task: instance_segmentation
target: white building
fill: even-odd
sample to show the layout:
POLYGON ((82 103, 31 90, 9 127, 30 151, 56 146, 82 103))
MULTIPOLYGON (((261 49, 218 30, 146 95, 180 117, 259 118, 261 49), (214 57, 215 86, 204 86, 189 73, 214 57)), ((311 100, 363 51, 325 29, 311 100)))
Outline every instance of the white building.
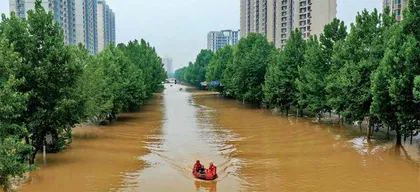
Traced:
POLYGON ((97 14, 98 36, 98 52, 100 52, 110 44, 115 42, 115 15, 113 12, 106 3, 105 0, 99 0, 98 3, 97 10, 97 14))
POLYGON ((162 63, 164 64, 164 68, 168 74, 173 73, 174 73, 173 68, 173 62, 172 58, 168 57, 166 57, 162 59, 162 63))
MULTIPOLYGON (((46 11, 51 11, 54 16, 54 20, 59 23, 63 30, 65 38, 65 44, 76 44, 76 34, 75 11, 75 0, 43 0, 41 4, 46 11)), ((10 11, 15 12, 18 17, 25 18, 27 17, 27 11, 35 9, 35 0, 9 0, 9 5, 10 11)))
POLYGON ((408 0, 383 0, 383 9, 387 8, 385 7, 390 7, 391 10, 391 14, 395 13, 397 21, 401 21, 403 18, 403 14, 402 14, 405 7, 408 6, 408 0))
POLYGON ((207 49, 212 51, 215 52, 219 49, 227 45, 234 45, 238 43, 239 39, 239 31, 227 30, 224 30, 220 31, 212 31, 208 33, 207 38, 207 49))
POLYGON ((281 48, 285 46, 286 42, 290 36, 291 31, 297 28, 302 32, 302 36, 306 39, 311 35, 319 35, 323 30, 324 26, 332 21, 336 17, 337 11, 337 0, 241 0, 240 4, 241 8, 240 15, 241 25, 241 37, 245 37, 250 33, 257 33, 264 34, 268 40, 275 43, 276 47, 281 48))
MULTIPOLYGON (((34 10, 35 6, 35 0, 9 0, 9 7, 11 12, 15 12, 18 17, 25 18, 27 17, 27 12, 30 10, 34 10)), ((42 1, 42 6, 47 10, 45 11, 50 11, 50 7, 49 5, 51 0, 47 0, 49 1, 42 1)))
MULTIPOLYGON (((95 54, 97 53, 112 42, 115 42, 116 31, 115 28, 115 14, 103 0, 43 0, 42 5, 47 11, 51 11, 53 13, 55 21, 59 23, 63 30, 66 44, 83 44, 88 49, 91 54, 95 54)), ((10 10, 15 12, 17 16, 23 18, 27 17, 27 11, 35 9, 35 0, 9 0, 10 10)))

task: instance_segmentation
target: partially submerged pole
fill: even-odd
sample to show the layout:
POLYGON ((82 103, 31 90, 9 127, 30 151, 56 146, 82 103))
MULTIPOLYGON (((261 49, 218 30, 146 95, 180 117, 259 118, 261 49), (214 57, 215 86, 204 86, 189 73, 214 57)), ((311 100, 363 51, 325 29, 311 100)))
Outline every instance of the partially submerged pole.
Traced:
POLYGON ((46 146, 44 141, 43 148, 43 160, 45 166, 46 164, 46 146))

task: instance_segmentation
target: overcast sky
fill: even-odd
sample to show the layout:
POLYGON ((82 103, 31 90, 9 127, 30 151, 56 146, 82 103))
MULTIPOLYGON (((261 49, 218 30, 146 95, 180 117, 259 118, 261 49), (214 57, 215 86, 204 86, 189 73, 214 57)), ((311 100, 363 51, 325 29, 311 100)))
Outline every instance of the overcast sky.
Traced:
MULTIPOLYGON (((135 0, 107 0, 107 2, 116 14, 116 33, 117 42, 126 42, 130 40, 143 38, 151 43, 162 57, 168 56, 173 58, 174 65, 174 69, 187 65, 189 61, 193 61, 200 50, 206 47, 207 33, 213 30, 232 29, 239 30, 240 10, 240 0, 135 0)), ((365 8, 372 11, 375 8, 382 9, 382 0, 338 0, 338 18, 343 20, 348 24, 354 21, 355 14, 365 8)), ((9 13, 9 0, 0 0, 0 13, 9 13)))

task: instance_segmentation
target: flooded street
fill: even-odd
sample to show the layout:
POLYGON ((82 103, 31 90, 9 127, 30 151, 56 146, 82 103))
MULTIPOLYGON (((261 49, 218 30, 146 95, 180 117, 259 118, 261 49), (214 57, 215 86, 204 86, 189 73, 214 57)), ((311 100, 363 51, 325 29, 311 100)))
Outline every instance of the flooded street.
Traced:
POLYGON ((180 85, 166 86, 165 92, 146 104, 140 112, 123 115, 119 121, 109 126, 95 127, 82 127, 75 130, 74 141, 67 151, 56 154, 48 154, 45 166, 40 156, 37 160, 40 169, 32 173, 30 179, 20 191, 40 191, 44 192, 67 191, 186 191, 348 191, 402 191, 415 192, 420 191, 419 147, 407 146, 405 151, 392 149, 392 144, 376 142, 371 143, 343 128, 314 123, 306 119, 289 118, 273 115, 267 110, 253 109, 233 100, 223 99, 219 96, 195 92, 179 91, 180 85), (209 161, 213 161, 218 168, 219 178, 214 181, 201 181, 194 178, 191 173, 192 165, 198 158, 208 167, 209 161))

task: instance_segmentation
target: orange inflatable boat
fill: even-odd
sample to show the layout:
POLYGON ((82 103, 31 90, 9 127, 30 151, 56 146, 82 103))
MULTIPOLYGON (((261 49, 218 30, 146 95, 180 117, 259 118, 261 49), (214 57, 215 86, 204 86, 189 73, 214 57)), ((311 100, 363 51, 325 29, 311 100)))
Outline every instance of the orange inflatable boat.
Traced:
POLYGON ((200 172, 202 173, 195 171, 197 170, 193 170, 193 174, 195 178, 205 180, 213 180, 217 178, 219 176, 215 173, 217 172, 215 170, 214 173, 212 173, 207 170, 204 172, 200 172))

